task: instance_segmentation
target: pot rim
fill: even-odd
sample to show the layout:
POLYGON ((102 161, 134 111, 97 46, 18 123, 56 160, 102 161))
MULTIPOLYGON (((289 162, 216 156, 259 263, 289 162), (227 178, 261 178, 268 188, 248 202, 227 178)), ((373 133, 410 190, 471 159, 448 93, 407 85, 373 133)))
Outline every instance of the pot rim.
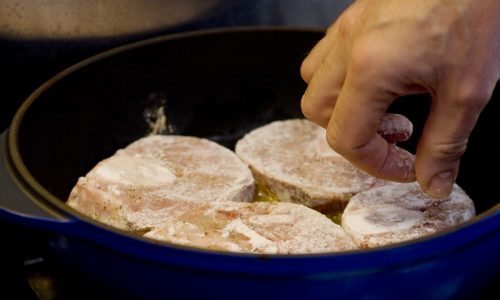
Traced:
POLYGON ((450 234, 462 231, 471 225, 482 222, 491 217, 500 219, 500 202, 467 222, 433 234, 405 242, 374 248, 337 252, 306 254, 288 254, 267 255, 247 253, 235 253, 184 246, 166 242, 159 242, 124 231, 94 220, 82 214, 66 205, 64 200, 55 196, 46 189, 32 176, 23 160, 18 147, 17 138, 24 115, 31 105, 42 94, 62 79, 84 67, 111 56, 134 49, 158 43, 206 35, 246 32, 269 32, 273 31, 299 33, 323 33, 324 29, 286 27, 280 26, 250 26, 248 27, 232 27, 198 30, 159 36, 119 46, 92 56, 73 65, 55 75, 40 86, 25 100, 15 114, 7 133, 7 156, 20 187, 25 190, 25 194, 29 196, 30 200, 35 202, 44 209, 54 215, 63 216, 76 219, 108 231, 153 245, 208 254, 221 255, 228 257, 256 257, 265 258, 270 257, 282 259, 300 259, 304 258, 341 257, 352 255, 370 255, 390 251, 397 251, 424 243, 428 243, 433 240, 445 237, 450 234))

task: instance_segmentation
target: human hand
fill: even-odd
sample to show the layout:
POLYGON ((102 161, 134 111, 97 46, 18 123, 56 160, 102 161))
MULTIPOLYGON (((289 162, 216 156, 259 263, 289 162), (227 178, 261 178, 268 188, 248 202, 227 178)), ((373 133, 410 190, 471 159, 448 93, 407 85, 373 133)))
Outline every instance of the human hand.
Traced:
POLYGON ((327 139, 331 147, 361 169, 377 177, 402 182, 418 180, 423 191, 435 198, 444 198, 449 195, 458 172, 460 158, 465 151, 469 135, 473 129, 482 110, 489 100, 500 74, 500 0, 358 0, 349 7, 328 30, 325 36, 314 48, 302 64, 301 73, 308 86, 301 103, 303 113, 309 119, 327 129, 327 139), (377 133, 379 122, 389 106, 397 97, 417 93, 430 93, 433 99, 429 114, 417 147, 416 156, 388 142, 377 133))

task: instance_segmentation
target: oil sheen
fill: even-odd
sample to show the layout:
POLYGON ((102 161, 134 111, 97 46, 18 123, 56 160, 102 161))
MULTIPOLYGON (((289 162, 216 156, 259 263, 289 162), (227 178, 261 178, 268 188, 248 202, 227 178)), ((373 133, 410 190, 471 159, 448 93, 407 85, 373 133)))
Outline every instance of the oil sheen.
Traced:
MULTIPOLYGON (((260 182, 256 182, 256 187, 253 199, 253 202, 269 202, 273 203, 280 202, 280 200, 264 183, 260 182)), ((342 212, 333 212, 329 213, 325 213, 324 215, 335 223, 339 225, 340 225, 341 222, 342 212)))

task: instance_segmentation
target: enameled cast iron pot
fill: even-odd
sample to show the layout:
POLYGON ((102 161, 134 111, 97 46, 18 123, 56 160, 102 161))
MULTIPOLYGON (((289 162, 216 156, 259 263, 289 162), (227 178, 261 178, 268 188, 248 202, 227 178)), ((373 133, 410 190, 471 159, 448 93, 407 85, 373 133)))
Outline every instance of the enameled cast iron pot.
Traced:
MULTIPOLYGON (((467 153, 463 158, 458 182, 475 201, 478 214, 472 221, 447 231, 411 242, 369 250, 311 255, 253 255, 217 252, 165 244, 137 237, 94 221, 65 206, 65 200, 78 177, 87 173, 98 161, 112 155, 115 151, 149 132, 148 122, 158 107, 164 107, 171 133, 206 137, 231 148, 243 134, 256 127, 278 119, 301 117, 299 100, 305 88, 299 74, 300 61, 322 36, 321 32, 290 29, 240 28, 169 35, 117 48, 85 60, 52 78, 33 93, 18 111, 9 129, 1 135, 0 196, 0 218, 22 225, 39 229, 47 234, 47 242, 60 267, 74 276, 83 287, 91 286, 117 297, 144 299, 259 299, 263 298, 284 299, 420 299, 479 298, 492 288, 500 268, 500 192, 497 173, 500 168, 498 134, 500 125, 499 94, 495 93, 471 136, 467 153)), ((402 146, 413 151, 430 103, 428 96, 412 96, 399 99, 389 110, 406 114, 415 124, 415 137, 402 146)))

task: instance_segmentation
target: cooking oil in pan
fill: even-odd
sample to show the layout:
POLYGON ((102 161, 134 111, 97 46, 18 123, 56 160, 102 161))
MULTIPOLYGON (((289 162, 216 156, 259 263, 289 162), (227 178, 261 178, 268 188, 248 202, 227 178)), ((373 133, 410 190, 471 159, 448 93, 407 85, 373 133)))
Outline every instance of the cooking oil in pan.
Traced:
MULTIPOLYGON (((280 201, 276 194, 272 192, 270 188, 265 185, 264 183, 257 181, 256 184, 256 188, 255 193, 253 198, 253 202, 269 202, 273 203, 280 202, 280 201)), ((341 224, 341 222, 342 212, 337 211, 333 212, 324 213, 324 215, 335 223, 339 225, 341 224)))

